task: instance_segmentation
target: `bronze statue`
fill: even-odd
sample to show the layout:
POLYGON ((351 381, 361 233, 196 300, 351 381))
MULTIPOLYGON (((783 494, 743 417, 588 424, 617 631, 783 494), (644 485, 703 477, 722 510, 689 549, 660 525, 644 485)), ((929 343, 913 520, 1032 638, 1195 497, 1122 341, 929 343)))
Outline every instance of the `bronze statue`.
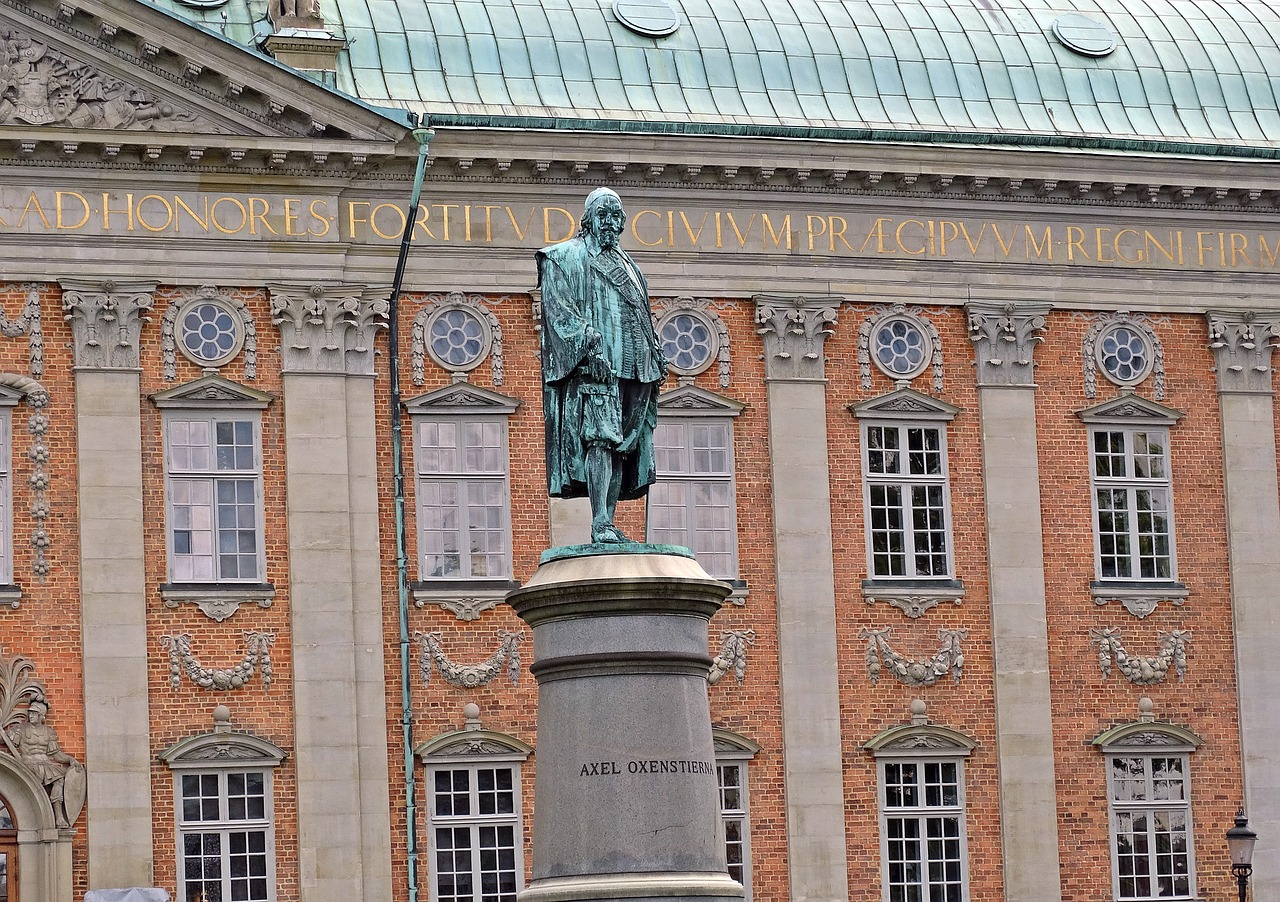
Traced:
POLYGON ((656 478, 653 446, 659 388, 665 376, 666 363, 653 326, 647 284, 635 261, 618 246, 626 218, 619 196, 609 188, 599 188, 589 194, 576 238, 539 250, 536 255, 542 299, 541 342, 547 473, 551 497, 589 497, 592 508, 592 543, 630 542, 613 524, 617 502, 643 497, 656 478))

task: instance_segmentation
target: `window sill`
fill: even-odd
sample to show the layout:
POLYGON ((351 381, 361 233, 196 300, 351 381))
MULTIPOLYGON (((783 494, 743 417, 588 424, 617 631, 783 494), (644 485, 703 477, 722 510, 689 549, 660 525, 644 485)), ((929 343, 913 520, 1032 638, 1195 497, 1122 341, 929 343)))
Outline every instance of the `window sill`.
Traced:
POLYGON ((184 603, 194 604, 210 618, 220 622, 231 617, 242 603, 254 603, 263 608, 270 608, 275 594, 274 585, 267 583, 164 583, 158 589, 166 607, 175 608, 184 603))
POLYGON ((862 580, 862 594, 868 605, 880 601, 899 609, 908 617, 914 619, 921 617, 927 610, 943 602, 951 602, 959 605, 964 594, 963 582, 957 579, 903 579, 882 578, 862 580))
POLYGON ((20 601, 22 597, 22 590, 17 584, 0 584, 0 607, 9 607, 15 610, 21 606, 20 601))
POLYGON ((1090 583, 1091 596, 1097 605, 1102 606, 1110 602, 1120 603, 1129 613, 1141 619, 1153 612, 1162 600, 1177 606, 1183 605, 1189 596, 1189 590, 1184 584, 1174 581, 1149 582, 1126 580, 1095 580, 1090 583))
POLYGON ((479 579, 475 580, 437 580, 413 582, 410 586, 415 605, 420 609, 428 604, 435 605, 453 613, 459 620, 475 622, 484 611, 494 608, 504 600, 509 592, 520 585, 519 581, 498 579, 479 579))

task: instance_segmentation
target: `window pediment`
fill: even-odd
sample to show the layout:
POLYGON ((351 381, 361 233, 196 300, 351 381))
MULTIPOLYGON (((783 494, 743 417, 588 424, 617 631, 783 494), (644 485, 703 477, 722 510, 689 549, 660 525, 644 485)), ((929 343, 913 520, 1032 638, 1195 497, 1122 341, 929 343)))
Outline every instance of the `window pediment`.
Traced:
POLYGON ((180 740, 160 754, 160 759, 174 769, 216 766, 222 764, 276 767, 288 756, 285 751, 273 743, 250 734, 216 731, 180 740))
POLYGON ((20 403, 26 393, 12 385, 0 383, 0 407, 13 407, 20 403))
POLYGON ((215 374, 208 374, 197 379, 151 395, 152 402, 159 408, 183 408, 198 407, 221 408, 265 408, 274 399, 271 394, 247 387, 215 374))
POLYGON ((895 726, 883 731, 866 743, 863 748, 878 756, 917 756, 921 755, 942 756, 968 756, 977 746, 977 741, 955 729, 934 724, 919 724, 914 723, 895 726))
POLYGON ((523 402, 479 386, 460 382, 405 400, 404 404, 411 415, 471 415, 484 414, 511 415, 523 402))
POLYGON ((1128 393, 1124 393, 1107 401, 1076 411, 1076 415, 1085 423, 1107 425, 1173 425, 1184 416, 1182 412, 1162 404, 1128 393))
POLYGON ((738 416, 746 405, 731 398, 690 385, 685 385, 661 394, 658 399, 659 413, 684 416, 738 416))
POLYGON ((483 729, 463 729, 441 734, 415 748, 415 754, 427 764, 447 762, 469 762, 491 760, 523 761, 533 752, 533 748, 519 739, 504 733, 483 729))
POLYGON ((1140 720, 1112 727, 1097 736, 1091 744, 1106 752, 1143 751, 1159 750, 1164 751, 1191 751, 1203 744, 1203 739, 1187 728, 1166 722, 1140 720))
POLYGON ((951 421, 962 409, 958 407, 909 388, 903 387, 878 397, 849 406, 848 410, 856 417, 863 420, 877 419, 940 421, 951 421))
POLYGON ((728 759, 745 759, 754 757, 761 749, 760 745, 749 739, 735 732, 719 727, 713 727, 712 731, 714 751, 717 758, 728 759))

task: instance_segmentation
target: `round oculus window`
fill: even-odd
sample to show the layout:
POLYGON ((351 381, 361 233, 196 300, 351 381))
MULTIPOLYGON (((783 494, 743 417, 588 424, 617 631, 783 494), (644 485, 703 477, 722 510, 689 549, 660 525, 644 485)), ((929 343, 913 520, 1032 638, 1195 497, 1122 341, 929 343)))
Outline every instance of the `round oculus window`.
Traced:
POLYGON ((491 332, 475 313, 465 308, 451 307, 438 311, 429 319, 427 327, 429 353, 438 365, 450 371, 468 371, 476 367, 488 353, 492 339, 491 332))
POLYGON ((212 367, 220 366, 234 357, 240 350, 244 340, 244 326, 238 314, 220 302, 209 300, 201 300, 189 306, 180 314, 178 322, 179 328, 178 346, 191 361, 201 366, 212 367))
POLYGON ((1107 329, 1100 335, 1097 345, 1097 362, 1108 378, 1121 385, 1132 385, 1142 381, 1151 371, 1154 361, 1147 337, 1139 330, 1128 324, 1118 324, 1107 329))
POLYGON ((917 323, 909 319, 895 317, 880 324, 875 330, 872 337, 872 355, 878 367, 888 375, 897 379, 911 379, 923 372, 928 365, 933 351, 931 339, 917 323))
POLYGON ((719 339, 712 323, 705 317, 689 311, 678 311, 664 316, 659 326, 659 337, 663 353, 672 369, 683 375, 697 375, 707 369, 719 350, 719 339))

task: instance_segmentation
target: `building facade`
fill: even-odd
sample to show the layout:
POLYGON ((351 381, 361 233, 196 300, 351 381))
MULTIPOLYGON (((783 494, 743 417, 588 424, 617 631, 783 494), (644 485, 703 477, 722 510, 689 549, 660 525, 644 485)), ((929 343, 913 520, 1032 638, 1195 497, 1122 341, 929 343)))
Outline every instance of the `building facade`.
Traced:
POLYGON ((1259 836, 1252 887, 1259 901, 1280 893, 1280 682, 1275 672, 1280 544, 1273 347, 1280 333, 1279 10, 1273 3, 792 3, 535 3, 471 1, 5 0, 0 118, 0 716, 0 901, 69 902, 91 889, 156 886, 185 901, 513 900, 530 867, 537 717, 529 632, 503 602, 551 546, 585 541, 585 505, 546 499, 534 250, 570 237, 591 188, 614 186, 630 213, 624 244, 645 271, 670 372, 660 404, 657 486, 619 514, 627 534, 690 547, 734 591, 711 623, 708 678, 729 869, 756 902, 1235 899, 1223 833, 1242 806, 1259 836), (422 123, 429 165, 395 323, 389 302, 422 123), (403 499, 407 586, 399 592, 397 498, 403 499), (396 479, 394 408, 403 414, 401 479, 396 479))

